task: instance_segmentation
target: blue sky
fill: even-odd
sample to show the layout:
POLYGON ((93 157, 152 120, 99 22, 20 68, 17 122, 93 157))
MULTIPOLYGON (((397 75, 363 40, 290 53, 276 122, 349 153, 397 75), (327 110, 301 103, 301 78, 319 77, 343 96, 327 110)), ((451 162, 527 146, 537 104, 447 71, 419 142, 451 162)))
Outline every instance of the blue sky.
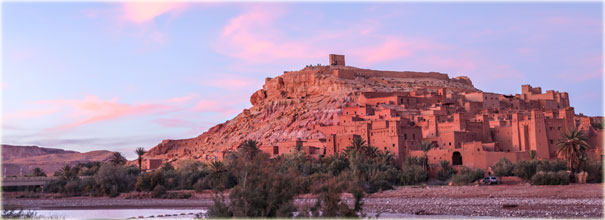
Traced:
POLYGON ((478 89, 507 94, 520 93, 521 83, 568 92, 576 112, 591 115, 602 115, 602 59, 602 3, 230 3, 3 3, 2 14, 2 131, 3 143, 55 147, 81 151, 104 149, 121 151, 132 159, 134 147, 150 148, 162 140, 195 137, 215 124, 228 120, 250 106, 249 97, 256 90, 261 88, 265 78, 280 75, 283 71, 300 69, 308 64, 327 64, 327 53, 346 54, 348 65, 365 68, 392 70, 433 71, 448 73, 450 77, 468 75, 478 89))

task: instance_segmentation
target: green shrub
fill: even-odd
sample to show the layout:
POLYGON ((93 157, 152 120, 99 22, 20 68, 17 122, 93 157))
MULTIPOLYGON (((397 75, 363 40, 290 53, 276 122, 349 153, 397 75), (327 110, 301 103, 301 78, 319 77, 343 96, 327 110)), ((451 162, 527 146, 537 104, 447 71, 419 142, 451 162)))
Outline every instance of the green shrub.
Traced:
POLYGON ((341 155, 335 155, 333 156, 328 157, 324 160, 326 160, 327 168, 328 172, 335 176, 339 175, 341 172, 349 168, 349 162, 345 156, 341 155))
POLYGON ((333 178, 325 179, 313 186, 312 192, 318 196, 315 205, 308 211, 303 209, 303 217, 321 217, 325 218, 336 217, 358 217, 357 212, 361 211, 363 195, 363 190, 358 188, 358 183, 352 183, 349 181, 343 181, 343 179, 334 176, 333 178), (342 201, 341 196, 347 189, 354 195, 355 200, 353 209, 351 209, 345 201, 342 201), (310 211, 312 216, 306 216, 310 211))
POLYGON ((394 189, 389 181, 389 177, 385 171, 381 171, 375 168, 370 170, 364 175, 362 180, 359 181, 362 182, 363 188, 367 193, 374 193, 380 191, 394 189))
POLYGON ((166 193, 167 190, 166 189, 163 185, 157 185, 153 190, 151 195, 153 199, 154 198, 158 198, 166 193))
POLYGON ((474 182, 483 178, 485 174, 483 170, 479 169, 472 169, 467 167, 463 167, 458 173, 452 176, 452 183, 456 185, 466 185, 474 182))
POLYGON ((540 171, 535 174, 531 179, 531 184, 534 185, 568 185, 569 183, 569 175, 566 171, 552 172, 546 172, 540 171))
POLYGON ((64 187, 64 193, 68 194, 72 196, 75 196, 80 194, 79 181, 76 180, 76 181, 71 180, 67 182, 67 183, 64 187))
POLYGON ((126 168, 120 165, 105 164, 100 167, 100 169, 94 177, 96 184, 98 185, 99 193, 106 195, 115 196, 119 195, 119 193, 132 191, 134 188, 134 183, 137 176, 128 175, 128 172, 126 168))
POLYGON ((491 167, 493 172, 494 172, 494 175, 498 177, 508 176, 512 176, 513 175, 514 165, 512 162, 505 158, 501 158, 498 162, 491 167))
POLYGON ((235 217, 289 217, 293 211, 295 211, 293 204, 294 197, 297 189, 294 187, 294 176, 276 172, 274 164, 262 154, 256 154, 252 156, 248 154, 243 154, 247 157, 240 156, 241 160, 229 162, 237 177, 238 184, 231 190, 229 197, 232 210, 235 217))
POLYGON ((44 192, 55 193, 59 193, 63 192, 63 189, 64 187, 67 183, 67 181, 62 179, 57 179, 59 180, 53 180, 48 183, 44 186, 44 192))
POLYGON ((587 183, 599 183, 603 182, 603 163, 599 161, 593 160, 588 160, 586 164, 586 168, 585 170, 588 174, 587 179, 587 183))
POLYGON ((426 180, 428 176, 428 172, 420 165, 408 165, 402 167, 400 172, 399 175, 399 183, 403 185, 414 185, 422 182, 426 180))
POLYGON ((425 157, 417 157, 409 156, 405 158, 404 164, 409 166, 414 165, 423 166, 425 157))
POLYGON ((437 179, 442 180, 440 181, 445 181, 451 178, 451 176, 455 174, 456 172, 456 170, 450 165, 449 161, 443 160, 441 160, 440 163, 440 169, 437 174, 437 179))
POLYGON ((198 161, 188 159, 186 160, 180 160, 177 165, 176 173, 176 177, 178 184, 177 189, 193 189, 193 187, 200 179, 208 174, 207 166, 198 161))
POLYGON ((514 165, 513 174, 518 177, 527 182, 528 181, 535 175, 537 167, 537 162, 534 160, 530 161, 520 161, 514 165))
POLYGON ((559 160, 542 160, 537 162, 536 171, 537 172, 543 171, 544 172, 551 172, 566 171, 567 169, 567 164, 565 161, 559 160))
POLYGON ((152 173, 146 173, 142 175, 140 175, 138 176, 137 181, 135 185, 135 189, 140 192, 143 191, 151 191, 155 186, 156 185, 152 185, 151 179, 152 173))
POLYGON ((201 213, 197 214, 196 215, 196 219, 213 218, 229 218, 233 217, 233 212, 229 204, 226 203, 224 197, 221 193, 220 197, 219 195, 215 195, 213 198, 213 206, 209 207, 206 214, 205 215, 201 213))

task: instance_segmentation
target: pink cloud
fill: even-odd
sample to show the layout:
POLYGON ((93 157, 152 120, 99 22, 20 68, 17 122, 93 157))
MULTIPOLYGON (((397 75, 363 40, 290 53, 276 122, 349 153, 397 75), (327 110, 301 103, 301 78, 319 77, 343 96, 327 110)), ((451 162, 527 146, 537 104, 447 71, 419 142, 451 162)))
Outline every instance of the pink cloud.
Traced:
POLYGON ((172 13, 180 13, 187 7, 187 3, 161 2, 128 2, 122 4, 121 9, 121 17, 125 20, 134 23, 145 23, 153 20, 157 17, 165 14, 172 13))
POLYGON ((198 95, 194 94, 189 95, 180 97, 175 97, 170 99, 171 102, 180 104, 183 103, 187 103, 198 97, 198 95))
POLYGON ((4 82, 0 82, 0 88, 4 89, 5 87, 6 89, 7 84, 4 82))
POLYGON ((57 106, 66 107, 71 109, 71 115, 82 119, 78 119, 74 122, 63 124, 56 127, 50 130, 64 130, 73 128, 92 123, 103 121, 116 119, 127 116, 132 115, 138 116, 169 110, 173 108, 172 106, 160 104, 138 104, 134 105, 130 104, 119 103, 117 97, 109 100, 102 100, 95 96, 87 96, 82 100, 47 100, 38 102, 38 104, 47 104, 57 106))
POLYGON ((344 53, 357 58, 365 65, 404 58, 412 56, 419 52, 441 50, 446 49, 446 46, 424 39, 417 39, 380 33, 378 31, 380 21, 370 19, 348 26, 337 29, 324 29, 318 28, 310 29, 302 27, 291 27, 279 21, 288 20, 288 12, 286 8, 274 7, 253 7, 248 9, 243 13, 233 18, 223 29, 215 46, 216 52, 240 59, 248 63, 267 63, 285 60, 304 60, 324 58, 330 53, 344 53), (306 38, 300 38, 292 37, 293 33, 287 33, 283 30, 306 32, 313 32, 312 37, 306 38))
POLYGON ((446 46, 422 40, 414 39, 403 39, 405 38, 386 35, 376 43, 366 47, 354 49, 352 50, 351 54, 356 57, 360 57, 364 65, 400 59, 412 56, 419 52, 431 50, 431 51, 447 49, 446 46))
POLYGON ((219 39, 216 49, 220 53, 252 62, 268 62, 279 59, 300 59, 315 58, 325 56, 326 52, 312 46, 313 40, 288 40, 279 29, 275 27, 275 23, 285 12, 284 8, 270 7, 254 7, 244 13, 234 18, 224 27, 219 39))

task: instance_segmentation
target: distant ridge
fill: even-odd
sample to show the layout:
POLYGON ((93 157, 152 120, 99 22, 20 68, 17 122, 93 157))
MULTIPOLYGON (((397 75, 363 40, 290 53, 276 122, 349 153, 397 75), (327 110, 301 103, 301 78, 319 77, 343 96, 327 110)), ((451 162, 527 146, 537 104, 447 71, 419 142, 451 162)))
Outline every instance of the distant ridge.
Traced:
POLYGON ((55 148, 47 148, 35 146, 26 146, 2 145, 2 172, 3 176, 17 176, 29 174, 32 169, 39 167, 49 176, 62 167, 66 165, 74 165, 81 163, 96 161, 106 161, 111 157, 112 153, 111 151, 101 150, 82 153, 75 151, 71 151, 55 148))

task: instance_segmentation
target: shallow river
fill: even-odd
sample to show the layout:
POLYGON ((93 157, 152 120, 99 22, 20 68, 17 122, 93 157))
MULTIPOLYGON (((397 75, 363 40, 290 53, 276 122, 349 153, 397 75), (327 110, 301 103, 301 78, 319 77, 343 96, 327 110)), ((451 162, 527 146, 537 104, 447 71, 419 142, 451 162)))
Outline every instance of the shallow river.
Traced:
POLYGON ((59 217, 66 219, 118 219, 137 218, 142 215, 145 219, 152 218, 158 219, 165 218, 164 216, 170 215, 166 218, 173 219, 175 218, 194 219, 196 213, 205 212, 205 210, 195 209, 94 209, 90 210, 34 210, 37 214, 46 218, 59 217))
MULTIPOLYGON (((172 219, 176 218, 185 219, 194 219, 196 213, 205 212, 207 210, 193 209, 93 209, 91 210, 36 210, 36 213, 46 218, 61 217, 65 219, 123 219, 143 217, 145 219, 172 219)), ((453 218, 466 219, 473 218, 471 219, 492 218, 490 217, 482 217, 435 215, 421 215, 386 213, 382 213, 379 218, 404 218, 421 219, 425 218, 430 219, 440 218, 449 219, 453 218)), ((369 217, 375 217, 375 213, 367 213, 369 217)))

